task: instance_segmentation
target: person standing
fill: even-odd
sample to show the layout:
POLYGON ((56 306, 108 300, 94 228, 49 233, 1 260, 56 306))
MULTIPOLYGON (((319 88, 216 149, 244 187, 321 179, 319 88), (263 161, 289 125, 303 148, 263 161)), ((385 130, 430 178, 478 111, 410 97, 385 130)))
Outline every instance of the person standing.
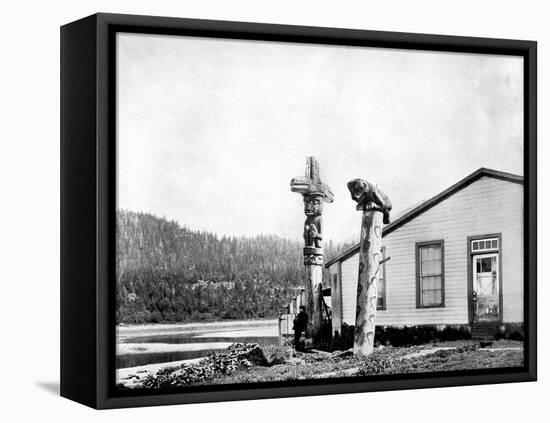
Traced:
POLYGON ((300 306, 299 312, 296 316, 293 321, 294 339, 294 347, 296 351, 305 349, 300 341, 302 333, 306 330, 308 321, 308 315, 305 311, 305 306, 300 306))

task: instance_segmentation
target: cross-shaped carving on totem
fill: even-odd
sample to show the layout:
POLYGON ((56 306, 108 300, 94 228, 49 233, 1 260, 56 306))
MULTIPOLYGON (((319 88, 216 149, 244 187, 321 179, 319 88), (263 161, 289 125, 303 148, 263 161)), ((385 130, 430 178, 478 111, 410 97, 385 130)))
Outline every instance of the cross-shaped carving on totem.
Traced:
POLYGON ((304 203, 304 211, 306 218, 304 225, 304 265, 317 265, 321 266, 323 264, 322 235, 322 222, 323 202, 331 203, 334 199, 334 195, 332 191, 326 184, 322 183, 320 177, 319 164, 315 157, 307 157, 305 176, 294 177, 291 181, 291 191, 302 194, 304 203))

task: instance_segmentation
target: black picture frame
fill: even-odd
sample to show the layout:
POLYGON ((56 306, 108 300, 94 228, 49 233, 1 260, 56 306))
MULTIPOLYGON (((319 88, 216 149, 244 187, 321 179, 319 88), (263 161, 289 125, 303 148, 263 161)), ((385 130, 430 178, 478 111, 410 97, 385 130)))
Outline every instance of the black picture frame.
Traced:
POLYGON ((99 13, 61 27, 61 395, 97 409, 158 405, 344 393, 513 382, 534 381, 537 376, 536 334, 537 254, 537 164, 536 159, 537 115, 537 46, 535 41, 526 41, 296 26, 111 14, 99 13), (132 395, 117 392, 114 386, 115 331, 114 316, 115 287, 113 282, 115 233, 115 36, 116 32, 129 32, 288 42, 480 53, 522 56, 524 60, 524 171, 525 178, 524 217, 525 274, 524 280, 525 368, 482 370, 477 371, 345 378, 333 380, 312 380, 289 383, 279 382, 240 386, 235 385, 202 387, 173 392, 132 395))

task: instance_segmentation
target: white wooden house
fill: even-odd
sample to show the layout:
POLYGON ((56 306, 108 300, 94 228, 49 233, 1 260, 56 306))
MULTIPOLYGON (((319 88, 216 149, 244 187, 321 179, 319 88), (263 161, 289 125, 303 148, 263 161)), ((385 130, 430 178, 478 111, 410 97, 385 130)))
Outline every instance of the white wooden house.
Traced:
MULTIPOLYGON (((390 258, 380 269, 379 299, 376 324, 382 326, 464 326, 474 331, 503 329, 503 325, 523 325, 524 249, 523 177, 488 169, 481 168, 441 193, 417 206, 383 228, 382 255, 390 258)), ((340 331, 342 323, 353 325, 355 320, 359 244, 325 264, 331 273, 332 332, 340 331)))

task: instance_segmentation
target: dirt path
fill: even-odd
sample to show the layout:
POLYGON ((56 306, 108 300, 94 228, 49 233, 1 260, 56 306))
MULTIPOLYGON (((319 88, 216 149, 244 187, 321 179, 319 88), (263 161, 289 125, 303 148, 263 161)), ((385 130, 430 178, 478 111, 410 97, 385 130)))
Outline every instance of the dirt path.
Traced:
MULTIPOLYGON (((433 354, 438 351, 447 350, 456 350, 456 347, 434 347, 425 349, 396 358, 399 361, 413 359, 433 354)), ((315 379, 338 377, 353 376, 359 371, 360 367, 355 367, 344 370, 323 373, 315 375, 314 376, 315 379)), ((520 347, 505 347, 501 348, 481 348, 475 351, 486 352, 509 351, 519 351, 523 349, 520 347)))

